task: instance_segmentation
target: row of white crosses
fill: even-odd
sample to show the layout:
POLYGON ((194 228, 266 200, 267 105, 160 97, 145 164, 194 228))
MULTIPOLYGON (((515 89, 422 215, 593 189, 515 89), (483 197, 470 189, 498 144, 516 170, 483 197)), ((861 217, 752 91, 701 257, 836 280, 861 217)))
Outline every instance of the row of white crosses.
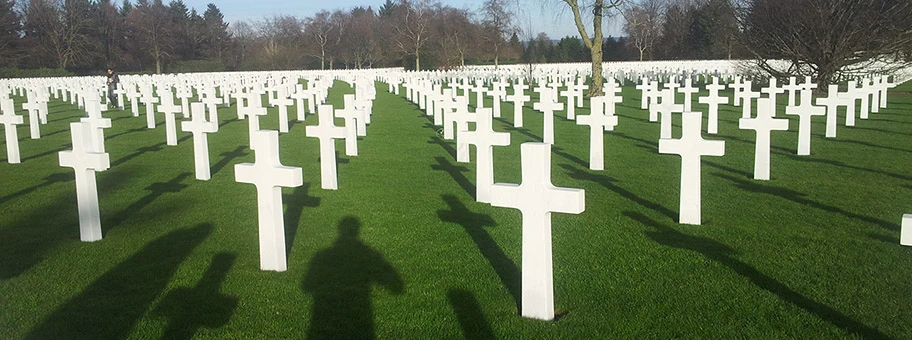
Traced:
MULTIPOLYGON (((457 137, 460 142, 476 146, 476 200, 493 206, 515 208, 521 210, 523 219, 522 236, 522 316, 551 321, 554 317, 552 249, 550 213, 557 212, 579 214, 585 209, 584 191, 579 189, 557 188, 550 182, 550 143, 525 143, 521 146, 522 168, 522 182, 518 184, 494 183, 493 146, 510 146, 510 133, 493 131, 494 108, 478 107, 472 115, 477 126, 474 131, 459 127, 457 137)), ((452 124, 466 121, 469 113, 460 111, 466 109, 465 97, 457 96, 453 98, 452 91, 443 90, 442 101, 444 114, 455 115, 460 118, 445 119, 445 139, 452 130, 452 124), (450 105, 457 101, 462 105, 450 105), (460 107, 456 111, 450 107, 460 107)), ((553 92, 549 89, 541 91, 547 94, 553 92)), ((431 91, 437 94, 437 89, 431 86, 431 91)), ((515 91, 514 96, 523 96, 515 91)), ((549 97, 547 104, 553 105, 549 97)), ((495 99, 495 105, 499 105, 499 100, 495 99)))

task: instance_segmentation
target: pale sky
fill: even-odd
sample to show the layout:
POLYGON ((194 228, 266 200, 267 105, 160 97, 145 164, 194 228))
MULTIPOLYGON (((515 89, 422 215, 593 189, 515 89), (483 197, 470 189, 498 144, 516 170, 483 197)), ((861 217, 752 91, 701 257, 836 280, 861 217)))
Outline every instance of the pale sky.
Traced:
MULTIPOLYGON (((289 15, 304 18, 322 10, 349 9, 359 6, 370 6, 376 11, 386 0, 314 0, 292 1, 270 0, 183 0, 188 7, 195 8, 200 14, 204 12, 208 3, 214 3, 224 14, 226 21, 231 22, 250 20, 256 20, 275 15, 289 15)), ((556 40, 569 35, 578 36, 573 20, 572 14, 564 3, 558 0, 510 0, 515 4, 511 9, 517 15, 516 19, 519 23, 520 29, 528 31, 531 25, 532 38, 540 32, 545 32, 551 38, 556 40)), ((441 3, 452 7, 476 11, 485 0, 440 0, 441 3)), ((605 35, 622 36, 620 18, 606 18, 605 35)), ((592 34, 591 27, 588 27, 590 36, 592 34)), ((584 22, 590 23, 591 19, 584 22)), ((166 4, 170 1, 164 0, 166 4)))

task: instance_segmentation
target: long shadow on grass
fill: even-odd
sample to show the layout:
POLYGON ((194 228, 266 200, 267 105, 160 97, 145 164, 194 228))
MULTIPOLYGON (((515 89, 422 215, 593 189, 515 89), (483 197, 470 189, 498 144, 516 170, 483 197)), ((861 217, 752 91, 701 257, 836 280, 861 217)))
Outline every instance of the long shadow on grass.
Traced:
POLYGON ((456 151, 454 147, 448 142, 440 136, 431 136, 427 143, 432 144, 440 145, 446 152, 450 154, 451 157, 456 158, 456 151))
MULTIPOLYGON (((65 194, 58 195, 53 199, 48 201, 52 204, 36 206, 33 211, 8 225, 3 225, 0 229, 0 273, 0 280, 16 277, 44 260, 45 254, 59 244, 69 241, 78 242, 79 232, 75 185, 68 190, 64 189, 65 194)), ((97 186, 98 192, 109 192, 118 186, 119 182, 105 179, 112 175, 116 177, 129 177, 128 169, 110 169, 104 178, 99 178, 97 186)), ((65 172, 45 178, 44 182, 68 182, 75 177, 71 174, 66 178, 65 172)))
POLYGON ((322 250, 312 257, 302 284, 303 291, 313 295, 313 305, 307 339, 374 339, 374 319, 371 298, 372 285, 380 285, 395 294, 404 293, 404 283, 395 269, 383 258, 382 254, 361 241, 358 236, 361 225, 357 218, 348 215, 339 224, 339 236, 330 248, 322 250))
POLYGON ((888 338, 886 335, 877 330, 852 319, 831 307, 813 300, 793 290, 784 284, 765 274, 753 267, 735 258, 736 251, 724 244, 709 238, 684 234, 673 228, 657 222, 637 212, 625 211, 624 215, 642 224, 653 228, 655 230, 647 232, 647 236, 656 242, 665 246, 697 252, 710 259, 728 267, 758 287, 773 293, 781 299, 794 305, 848 332, 865 338, 878 339, 888 338))
POLYGON ((431 169, 446 172, 474 199, 477 192, 476 186, 466 177, 462 173, 468 171, 468 168, 450 163, 450 161, 443 157, 434 157, 438 164, 431 165, 431 169))
POLYGON ((485 317, 480 305, 474 295, 469 291, 461 289, 450 289, 447 293, 447 298, 457 317, 465 339, 496 339, 489 323, 485 317))
POLYGON ((517 310, 521 310, 521 281, 520 270, 516 265, 503 251, 490 235, 485 231, 484 226, 496 226, 496 222, 489 216, 472 212, 456 197, 451 195, 442 195, 443 200, 448 204, 450 210, 438 210, 437 215, 441 221, 459 224, 463 227, 500 278, 502 283, 514 299, 517 306, 517 310))
POLYGON ((181 183, 193 174, 185 171, 166 182, 158 182, 152 183, 145 188, 148 193, 144 196, 131 204, 126 208, 102 223, 104 233, 111 229, 120 226, 126 220, 138 214, 140 210, 152 203, 157 199, 167 193, 176 193, 182 190, 189 185, 181 183))
POLYGON ((166 146, 166 142, 160 142, 150 146, 141 147, 132 153, 122 157, 121 158, 110 163, 110 167, 115 167, 126 162, 149 152, 156 152, 162 150, 166 146))
POLYGON ((108 136, 106 136, 105 140, 108 141, 114 138, 121 136, 127 135, 132 133, 139 132, 147 130, 147 128, 145 127, 141 127, 139 128, 135 128, 131 129, 115 134, 108 136))
POLYGON ((55 155, 61 151, 70 150, 72 149, 72 144, 70 143, 66 143, 61 147, 57 149, 50 150, 37 154, 26 157, 20 159, 21 162, 24 162, 28 160, 35 159, 51 155, 55 155))
POLYGON ((8 202, 11 200, 35 191, 42 188, 53 184, 66 182, 74 180, 74 174, 71 172, 63 172, 61 173, 54 173, 44 178, 41 182, 37 184, 7 195, 0 197, 0 204, 8 202))
POLYGON ((591 173, 572 166, 567 164, 559 165, 566 170, 571 178, 579 180, 584 180, 594 182, 602 185, 608 189, 637 204, 646 208, 653 210, 666 216, 676 221, 679 215, 674 211, 665 207, 660 204, 643 198, 615 184, 619 181, 608 176, 599 174, 591 173))
POLYGON ((214 329, 226 325, 238 304, 238 298, 220 293, 220 287, 235 261, 237 255, 232 253, 221 253, 214 256, 212 262, 198 283, 192 288, 183 287, 172 290, 161 301, 152 312, 152 316, 165 317, 169 319, 168 326, 163 335, 162 339, 192 339, 198 329, 204 327, 214 329))
POLYGON ((230 162, 239 157, 245 156, 249 154, 245 146, 238 146, 235 150, 219 154, 224 157, 213 165, 211 171, 211 175, 213 176, 227 166, 230 162))
POLYGON ((283 196, 283 201, 287 206, 284 217, 286 238, 286 255, 290 254, 298 230, 304 207, 319 207, 321 198, 310 196, 308 194, 311 183, 305 183, 295 188, 292 194, 283 196))
MULTIPOLYGON (((103 275, 83 290, 80 294, 61 306, 40 324, 31 330, 26 339, 124 339, 130 334, 136 323, 146 312, 152 303, 162 292, 179 266, 190 254, 211 232, 213 227, 208 224, 202 224, 193 228, 176 230, 149 243, 129 258, 103 275)), ((91 264, 72 259, 77 266, 86 266, 91 264)))
POLYGON ((844 139, 838 139, 832 138, 834 139, 827 139, 828 141, 832 141, 842 143, 847 143, 856 144, 873 148, 877 148, 896 151, 904 152, 908 153, 912 153, 912 150, 893 147, 891 146, 880 145, 867 142, 854 140, 844 139))
POLYGON ((840 161, 824 159, 812 158, 808 156, 800 156, 793 154, 779 153, 775 153, 793 160, 802 162, 817 163, 830 165, 850 169, 878 174, 906 181, 912 181, 912 176, 907 176, 888 172, 878 169, 873 169, 855 166, 840 161))
POLYGON ((756 181, 742 179, 719 173, 713 173, 712 175, 732 182, 740 189, 757 193, 762 193, 779 197, 805 206, 819 209, 828 212, 840 214, 846 217, 877 225, 887 230, 894 231, 899 231, 900 226, 898 224, 847 211, 835 206, 828 205, 806 198, 806 194, 787 188, 777 187, 760 183, 756 181))

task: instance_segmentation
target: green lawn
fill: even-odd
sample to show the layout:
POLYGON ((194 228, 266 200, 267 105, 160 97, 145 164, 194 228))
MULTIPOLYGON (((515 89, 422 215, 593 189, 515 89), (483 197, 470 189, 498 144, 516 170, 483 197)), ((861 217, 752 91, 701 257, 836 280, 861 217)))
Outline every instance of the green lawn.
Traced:
MULTIPOLYGON (((625 86, 617 131, 605 133, 606 171, 588 171, 588 129, 556 115, 551 177, 556 186, 586 189, 586 211, 580 215, 552 214, 556 322, 520 318, 521 217, 519 211, 474 202, 474 164, 455 163, 454 143, 438 137, 429 117, 379 82, 373 120, 359 146, 360 157, 344 157, 344 141, 337 141, 339 191, 320 189, 318 140, 304 136, 304 125, 317 123, 314 115, 280 136, 282 164, 303 168, 305 186, 283 189, 289 270, 282 273, 259 271, 255 186, 234 181, 233 164, 253 161, 255 155, 247 147, 247 122, 237 120, 234 106, 220 109, 221 131, 209 136, 212 180, 194 180, 191 135, 179 131, 180 145, 166 147, 163 116, 156 130, 145 129, 145 117, 133 118, 129 110, 108 112, 114 127, 105 131, 112 167, 97 174, 104 239, 94 243, 79 242, 73 170, 58 166, 57 151, 69 149, 69 123, 84 115, 73 105, 52 100, 42 139, 29 140, 27 123, 18 128, 23 163, 10 166, 0 148, 0 332, 2 339, 203 338, 228 339, 269 338, 542 338, 909 338, 912 321, 912 249, 898 243, 901 214, 912 213, 912 128, 910 83, 891 94, 889 107, 848 129, 841 118, 837 139, 824 139, 824 117, 814 117, 811 156, 797 157, 797 120, 790 116, 792 132, 772 132, 771 181, 753 181, 753 131, 737 129, 740 108, 722 108, 718 135, 703 138, 726 140, 725 157, 703 157, 703 226, 677 225, 680 157, 657 154, 658 127, 639 106, 640 91, 625 86)), ((512 128, 512 105, 506 102, 494 129, 512 132, 512 145, 495 148, 495 182, 519 183, 519 144, 540 139, 542 118, 527 105, 524 129, 512 128)), ((338 81, 330 93, 330 103, 337 104, 352 88, 338 81)), ((272 107, 261 128, 278 129, 277 109, 272 107)), ((680 135, 680 118, 677 114, 675 137, 680 135)))

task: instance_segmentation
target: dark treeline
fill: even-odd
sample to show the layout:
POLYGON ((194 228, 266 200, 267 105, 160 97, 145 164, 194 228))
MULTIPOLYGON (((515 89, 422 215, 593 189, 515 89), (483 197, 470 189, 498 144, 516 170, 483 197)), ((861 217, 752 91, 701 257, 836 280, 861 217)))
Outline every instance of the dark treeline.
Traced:
MULTIPOLYGON (((400 66, 410 69, 450 68, 468 64, 488 64, 542 62, 589 62, 588 50, 578 37, 566 37, 555 43, 543 33, 528 40, 519 37, 532 35, 516 29, 509 0, 487 0, 480 9, 470 10, 450 7, 433 0, 389 0, 379 8, 363 7, 322 11, 306 18, 284 15, 228 24, 217 6, 211 3, 201 12, 179 0, 127 0, 122 2, 105 0, 0 0, 0 68, 36 69, 45 68, 64 70, 79 74, 95 73, 111 66, 123 72, 167 72, 302 69, 347 69, 400 66)), ((605 60, 636 60, 636 54, 626 38, 609 37, 603 46, 605 60)))

